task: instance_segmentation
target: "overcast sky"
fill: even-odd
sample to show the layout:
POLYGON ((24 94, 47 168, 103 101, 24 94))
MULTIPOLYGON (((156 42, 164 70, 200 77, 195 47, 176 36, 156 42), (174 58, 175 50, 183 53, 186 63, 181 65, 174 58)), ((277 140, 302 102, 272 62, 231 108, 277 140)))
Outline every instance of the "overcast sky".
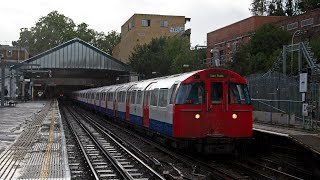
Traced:
POLYGON ((0 7, 0 15, 1 19, 0 32, 0 44, 11 44, 11 41, 19 39, 20 28, 26 27, 27 28, 33 27, 40 17, 45 16, 50 12, 56 10, 60 13, 72 19, 77 24, 84 22, 91 28, 97 31, 102 31, 106 33, 112 30, 121 31, 121 25, 125 23, 134 13, 148 14, 177 15, 185 16, 192 19, 186 24, 186 28, 191 28, 191 45, 194 46, 198 44, 203 46, 206 42, 206 37, 207 33, 243 19, 251 16, 248 9, 252 0, 13 0, 4 2, 0 7))

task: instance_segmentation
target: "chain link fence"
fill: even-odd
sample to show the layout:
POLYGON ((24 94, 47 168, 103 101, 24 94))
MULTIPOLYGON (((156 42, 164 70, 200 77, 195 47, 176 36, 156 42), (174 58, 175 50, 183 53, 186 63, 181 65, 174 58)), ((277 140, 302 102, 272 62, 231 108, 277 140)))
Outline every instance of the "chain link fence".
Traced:
POLYGON ((285 125, 285 126, 320 129, 319 119, 320 113, 319 105, 320 101, 320 83, 310 83, 308 86, 308 93, 306 93, 306 102, 302 102, 302 93, 299 92, 299 77, 289 77, 281 73, 275 72, 269 72, 265 74, 254 74, 246 77, 247 82, 249 87, 254 108, 254 121, 260 121, 273 124, 285 125), (308 116, 303 116, 303 103, 308 103, 308 116))

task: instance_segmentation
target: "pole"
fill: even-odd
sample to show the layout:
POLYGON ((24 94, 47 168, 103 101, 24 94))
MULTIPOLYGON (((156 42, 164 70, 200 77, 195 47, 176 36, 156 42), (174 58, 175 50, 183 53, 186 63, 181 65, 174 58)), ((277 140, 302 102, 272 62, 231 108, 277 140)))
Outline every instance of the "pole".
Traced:
POLYGON ((300 30, 296 30, 293 34, 292 36, 291 43, 291 74, 292 76, 293 68, 293 41, 296 34, 296 33, 300 32, 300 30))
POLYGON ((0 58, 1 62, 1 107, 4 107, 5 95, 5 66, 4 59, 0 58))

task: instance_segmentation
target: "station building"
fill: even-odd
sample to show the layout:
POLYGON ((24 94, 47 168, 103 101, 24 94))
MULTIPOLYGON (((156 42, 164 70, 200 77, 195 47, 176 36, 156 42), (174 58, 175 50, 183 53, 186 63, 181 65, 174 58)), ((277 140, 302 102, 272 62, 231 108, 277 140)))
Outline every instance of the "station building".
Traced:
MULTIPOLYGON (((0 79, 1 79, 2 70, 4 70, 5 74, 4 72, 5 78, 4 76, 5 81, 4 86, 5 95, 8 96, 13 97, 16 93, 17 95, 18 87, 16 83, 18 75, 13 73, 9 69, 10 66, 21 62, 29 58, 29 54, 26 48, 20 47, 15 47, 7 45, 0 45, 0 56, 1 60, 5 61, 4 63, 0 63, 0 79)), ((2 86, 1 85, 2 81, 0 81, 0 87, 2 86)), ((1 87, 0 92, 2 91, 1 87)))
POLYGON ((112 55, 117 59, 125 63, 129 63, 129 57, 134 50, 135 45, 141 45, 149 43, 153 38, 157 38, 165 36, 169 36, 184 35, 190 38, 191 31, 190 29, 186 30, 185 25, 187 21, 188 23, 191 19, 184 16, 157 15, 149 14, 135 14, 130 18, 122 25, 121 30, 121 40, 119 44, 113 49, 112 55))
POLYGON ((290 17, 286 16, 253 16, 211 32, 207 33, 207 62, 205 63, 215 66, 219 66, 231 60, 232 58, 232 54, 234 53, 241 43, 246 43, 250 41, 250 37, 254 34, 256 30, 265 24, 273 23, 277 24, 283 28, 293 34, 293 41, 302 41, 309 40, 320 32, 320 9, 315 9, 315 10, 299 15, 290 17))

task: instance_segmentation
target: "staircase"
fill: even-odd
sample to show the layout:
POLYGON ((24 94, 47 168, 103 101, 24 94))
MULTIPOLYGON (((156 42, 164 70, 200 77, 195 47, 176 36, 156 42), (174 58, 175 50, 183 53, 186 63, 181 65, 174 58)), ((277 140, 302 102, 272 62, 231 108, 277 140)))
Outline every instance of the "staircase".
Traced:
POLYGON ((312 73, 320 75, 320 64, 317 64, 317 60, 314 56, 314 54, 311 50, 311 47, 307 45, 306 47, 305 43, 301 42, 300 43, 300 47, 301 45, 302 52, 304 56, 307 61, 308 64, 312 71, 312 73))

